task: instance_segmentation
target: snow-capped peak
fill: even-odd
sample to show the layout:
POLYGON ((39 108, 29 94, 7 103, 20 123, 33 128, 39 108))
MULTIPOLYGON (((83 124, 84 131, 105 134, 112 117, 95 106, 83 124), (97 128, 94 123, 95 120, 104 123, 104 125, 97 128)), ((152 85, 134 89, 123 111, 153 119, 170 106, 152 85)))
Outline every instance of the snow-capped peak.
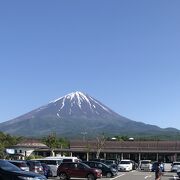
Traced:
POLYGON ((77 92, 73 92, 66 95, 57 99, 55 99, 55 100, 50 102, 50 103, 54 103, 60 100, 65 98, 73 100, 72 99, 76 96, 78 99, 81 95, 82 96, 86 97, 87 96, 83 93, 79 91, 75 91, 77 92))
POLYGON ((68 94, 53 101, 50 104, 57 107, 58 112, 57 112, 59 117, 60 116, 65 113, 67 115, 77 115, 84 114, 85 116, 88 115, 92 116, 94 114, 99 116, 105 113, 106 114, 110 114, 114 113, 112 111, 97 100, 93 98, 85 93, 79 92, 81 91, 77 91, 68 94))

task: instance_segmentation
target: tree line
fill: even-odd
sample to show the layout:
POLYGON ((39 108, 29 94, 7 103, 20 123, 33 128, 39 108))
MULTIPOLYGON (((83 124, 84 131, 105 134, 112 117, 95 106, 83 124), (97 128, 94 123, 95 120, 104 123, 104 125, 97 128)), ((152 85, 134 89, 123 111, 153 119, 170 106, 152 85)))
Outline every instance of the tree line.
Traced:
MULTIPOLYGON (((59 148, 64 149, 69 148, 69 140, 65 138, 61 137, 60 137, 55 133, 53 132, 48 135, 40 138, 38 140, 48 146, 51 150, 51 154, 53 155, 54 149, 59 148)), ((6 155, 5 150, 5 149, 17 144, 22 141, 28 139, 24 137, 14 136, 0 132, 0 159, 5 158, 6 155)), ((97 157, 99 157, 99 155, 105 143, 105 141, 115 140, 118 141, 128 141, 130 137, 126 135, 118 135, 113 138, 107 136, 106 137, 104 133, 98 136, 97 136, 95 140, 97 145, 97 157)), ((147 136, 143 135, 145 136, 136 136, 134 140, 142 141, 151 140, 156 140, 154 141, 161 140, 169 140, 166 135, 152 136, 147 136)), ((179 140, 180 138, 180 134, 178 133, 177 132, 175 138, 170 140, 179 140)), ((91 147, 87 147, 87 149, 89 148, 91 147)))
POLYGON ((16 145, 18 143, 22 140, 22 137, 11 136, 11 135, 3 133, 4 132, 0 132, 0 157, 2 160, 5 156, 5 149, 13 145, 16 145))
MULTIPOLYGON (((6 152, 4 151, 8 148, 13 147, 11 146, 16 145, 21 142, 27 139, 27 140, 29 139, 24 137, 18 136, 12 136, 12 135, 1 132, 0 133, 0 159, 6 158, 7 156, 6 152)), ((55 148, 68 148, 69 146, 69 141, 67 139, 58 137, 56 134, 57 133, 52 133, 47 136, 43 137, 39 139, 38 140, 46 145, 51 149, 52 153, 55 148)))

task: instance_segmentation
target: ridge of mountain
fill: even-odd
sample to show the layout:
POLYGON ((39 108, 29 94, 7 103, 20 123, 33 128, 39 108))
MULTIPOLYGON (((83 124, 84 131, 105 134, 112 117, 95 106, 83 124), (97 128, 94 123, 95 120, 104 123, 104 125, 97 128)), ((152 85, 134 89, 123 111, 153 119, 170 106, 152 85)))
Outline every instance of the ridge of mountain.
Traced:
POLYGON ((129 134, 139 134, 148 133, 152 134, 167 133, 178 132, 180 131, 174 128, 169 128, 163 129, 157 126, 134 121, 120 115, 115 112, 94 98, 82 92, 78 91, 71 93, 52 101, 45 105, 40 107, 14 119, 1 123, 0 124, 0 131, 14 135, 28 136, 42 136, 47 135, 52 132, 54 132, 58 135, 66 137, 82 137, 82 132, 86 132, 90 137, 103 133, 110 135, 129 134))

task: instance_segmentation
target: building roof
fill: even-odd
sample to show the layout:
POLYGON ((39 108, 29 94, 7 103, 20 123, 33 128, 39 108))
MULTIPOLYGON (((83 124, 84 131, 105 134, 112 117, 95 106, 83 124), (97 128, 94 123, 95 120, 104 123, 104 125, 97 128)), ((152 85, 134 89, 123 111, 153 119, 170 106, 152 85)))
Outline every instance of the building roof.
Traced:
MULTIPOLYGON (((180 151, 180 141, 106 141, 102 149, 103 152, 164 152, 173 152, 180 151)), ((70 144, 70 149, 76 150, 89 149, 89 151, 93 151, 93 150, 97 149, 97 141, 71 141, 70 144)))
POLYGON ((16 145, 12 146, 14 147, 18 147, 29 148, 40 148, 41 149, 42 148, 46 148, 47 150, 48 146, 47 146, 39 141, 40 140, 32 139, 27 139, 29 140, 24 140, 16 145))

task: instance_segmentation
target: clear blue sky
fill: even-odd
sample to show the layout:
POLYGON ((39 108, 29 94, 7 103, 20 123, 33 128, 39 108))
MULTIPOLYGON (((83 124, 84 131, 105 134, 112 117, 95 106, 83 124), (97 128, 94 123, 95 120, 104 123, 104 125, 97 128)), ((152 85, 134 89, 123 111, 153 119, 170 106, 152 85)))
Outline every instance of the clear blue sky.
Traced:
POLYGON ((116 112, 124 116, 133 120, 156 125, 163 127, 174 127, 180 129, 180 0, 122 0, 93 0, 89 1, 81 0, 55 0, 51 1, 43 0, 6 0, 0 2, 0 122, 6 121, 21 115, 41 106, 51 101, 74 91, 81 91, 87 93, 109 107, 116 112))

